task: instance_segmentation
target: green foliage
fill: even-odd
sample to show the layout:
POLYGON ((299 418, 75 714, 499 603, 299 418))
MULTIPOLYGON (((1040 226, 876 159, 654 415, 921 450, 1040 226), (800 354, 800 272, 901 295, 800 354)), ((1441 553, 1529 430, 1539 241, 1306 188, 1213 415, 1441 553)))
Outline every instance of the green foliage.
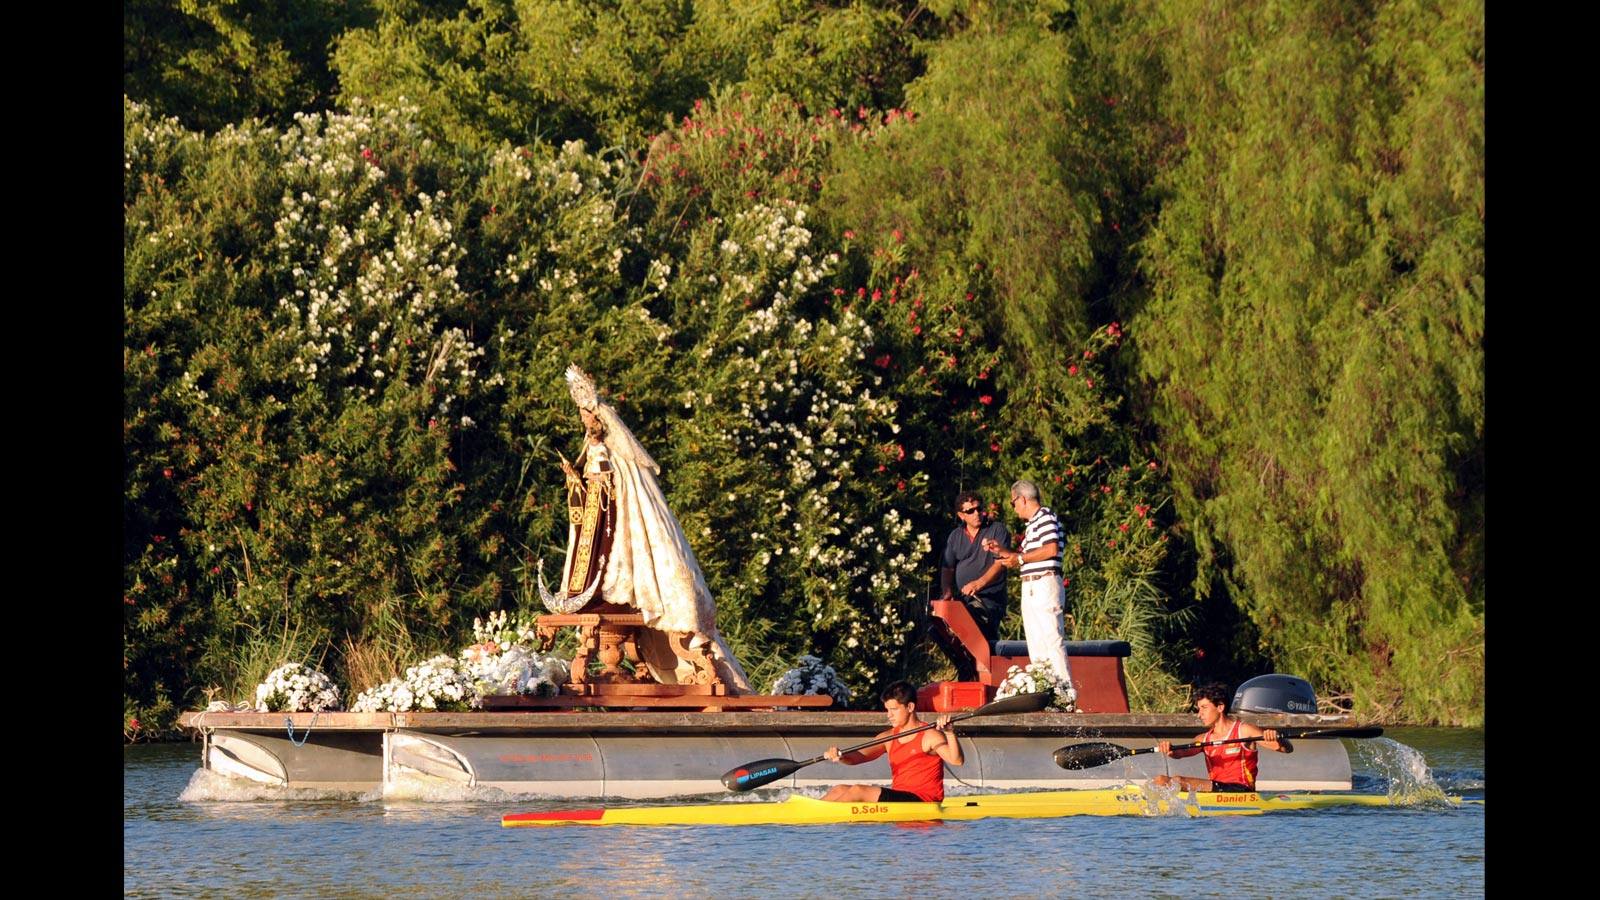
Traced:
POLYGON ((903 236, 903 256, 945 294, 968 300, 973 342, 1003 351, 1003 364, 994 368, 995 386, 1008 395, 1007 432, 1058 452, 1062 449, 1053 404, 1068 389, 1058 361, 1062 346, 1081 342, 1092 329, 1085 300, 1093 271, 1094 235, 1101 226, 1097 199, 1107 179, 1094 165, 1094 141, 1074 111, 1073 62, 1065 38, 1025 21, 1000 30, 976 30, 942 41, 930 50, 927 74, 907 89, 916 126, 888 130, 881 140, 843 147, 823 194, 830 215, 877 243, 895 232, 903 236))
POLYGON ((401 0, 377 0, 378 19, 374 27, 350 30, 340 38, 334 58, 342 99, 392 103, 406 101, 418 104, 423 122, 438 136, 463 145, 487 147, 505 139, 524 144, 536 138, 594 138, 638 133, 658 120, 658 110, 680 109, 706 88, 682 42, 692 7, 681 0, 655 0, 618 4, 593 4, 556 0, 472 0, 424 4, 401 0))
POLYGON ((454 143, 488 148, 501 141, 582 139, 594 144, 637 146, 667 123, 689 114, 693 100, 735 85, 763 96, 788 95, 817 113, 830 107, 899 104, 904 84, 920 71, 920 57, 911 44, 927 28, 905 18, 895 3, 816 3, 787 0, 758 4, 720 0, 694 4, 677 0, 600 4, 555 0, 472 0, 427 4, 395 0, 376 0, 377 23, 344 33, 334 58, 342 98, 419 104, 423 123, 436 135, 454 143))
POLYGON ((295 112, 325 109, 333 96, 334 80, 328 65, 329 45, 338 34, 369 19, 369 6, 360 0, 130 0, 123 4, 124 93, 162 115, 177 116, 186 126, 210 131, 255 116, 286 124, 295 112))
POLYGON ((1137 319, 1142 365, 1179 491, 1179 513, 1192 525, 1203 565, 1227 567, 1227 582, 1279 667, 1349 690, 1360 715, 1480 722, 1483 666, 1482 451, 1483 243, 1482 6, 1396 2, 1354 14, 1344 5, 1217 4, 1204 31, 1150 17, 1170 79, 1159 107, 1184 137, 1181 160, 1163 172, 1158 189, 1169 196, 1143 250, 1151 301, 1137 319))
POLYGON ((462 566, 480 547, 463 508, 449 434, 472 426, 460 409, 480 388, 476 359, 482 353, 455 323, 466 302, 454 269, 461 256, 439 194, 426 191, 445 170, 436 153, 400 115, 307 117, 285 132, 242 125, 205 139, 130 103, 125 112, 124 502, 126 691, 148 702, 160 701, 162 686, 233 681, 231 655, 246 632, 273 621, 290 621, 317 645, 346 633, 359 639, 366 621, 396 614, 424 633, 447 634, 498 595, 494 581, 473 578, 462 566))
POLYGON ((499 607, 535 612, 535 571, 561 556, 567 527, 557 455, 577 452, 580 432, 560 374, 571 361, 588 368, 652 455, 720 606, 719 626, 760 685, 805 653, 823 657, 866 699, 887 679, 936 671, 918 627, 954 493, 976 488, 997 508, 1015 477, 1035 479, 1066 527, 1074 637, 1130 640, 1129 685, 1139 708, 1181 709, 1183 681, 1291 670, 1367 717, 1480 722, 1483 669, 1483 4, 1212 3, 1200 11, 1144 0, 956 0, 923 6, 882 0, 592 4, 561 0, 279 0, 273 3, 139 0, 124 8, 124 646, 125 735, 160 736, 207 685, 238 698, 270 656, 316 657, 355 694, 462 640, 474 615, 499 607))

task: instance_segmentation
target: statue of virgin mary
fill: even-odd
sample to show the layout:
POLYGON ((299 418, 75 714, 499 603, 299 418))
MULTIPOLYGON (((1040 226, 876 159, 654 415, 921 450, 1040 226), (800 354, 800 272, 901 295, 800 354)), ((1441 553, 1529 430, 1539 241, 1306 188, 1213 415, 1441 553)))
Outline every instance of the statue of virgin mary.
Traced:
POLYGON ((552 612, 573 612, 597 600, 637 608, 646 626, 636 643, 653 679, 666 685, 690 681, 696 667, 669 643, 681 639, 687 648, 705 649, 730 692, 750 693, 747 677, 715 626, 715 604, 682 527, 669 508, 657 480, 660 468, 609 404, 600 401, 592 380, 574 364, 565 372, 570 392, 585 425, 585 444, 576 469, 564 461, 572 523, 560 591, 552 597, 540 577, 540 594, 552 612))

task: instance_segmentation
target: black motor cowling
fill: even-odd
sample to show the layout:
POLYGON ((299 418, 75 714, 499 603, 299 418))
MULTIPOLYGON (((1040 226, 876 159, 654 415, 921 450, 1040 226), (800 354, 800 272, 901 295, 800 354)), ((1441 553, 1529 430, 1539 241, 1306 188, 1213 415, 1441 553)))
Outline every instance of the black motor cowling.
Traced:
POLYGON ((1299 677, 1283 674, 1268 674, 1249 679, 1238 686, 1231 704, 1230 712, 1313 714, 1317 713, 1317 700, 1313 689, 1309 682, 1299 677))

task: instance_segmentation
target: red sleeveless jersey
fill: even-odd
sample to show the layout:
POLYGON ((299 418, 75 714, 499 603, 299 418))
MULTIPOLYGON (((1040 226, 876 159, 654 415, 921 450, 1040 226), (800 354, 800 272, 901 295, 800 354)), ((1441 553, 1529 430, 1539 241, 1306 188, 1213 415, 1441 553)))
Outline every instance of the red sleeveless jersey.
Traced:
MULTIPOLYGON (((891 789, 914 794, 926 802, 940 802, 944 798, 943 775, 943 759, 936 753, 928 753, 922 750, 924 735, 919 733, 913 741, 903 743, 898 739, 889 743, 889 759, 892 776, 891 789)), ((913 723, 907 723, 912 727, 918 727, 913 723)))
MULTIPOLYGON (((1210 781, 1254 787, 1258 770, 1259 754, 1253 742, 1204 747, 1210 781)), ((1236 719, 1226 739, 1238 738, 1239 723, 1236 719)))

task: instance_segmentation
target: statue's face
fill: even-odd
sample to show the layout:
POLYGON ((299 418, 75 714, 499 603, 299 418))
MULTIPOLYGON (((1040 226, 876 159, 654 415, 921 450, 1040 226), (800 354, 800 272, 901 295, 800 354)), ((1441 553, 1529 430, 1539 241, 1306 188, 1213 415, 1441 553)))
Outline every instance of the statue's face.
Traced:
POLYGON ((603 425, 597 416, 589 411, 581 408, 579 409, 580 417, 584 425, 586 434, 597 439, 603 434, 603 425))

